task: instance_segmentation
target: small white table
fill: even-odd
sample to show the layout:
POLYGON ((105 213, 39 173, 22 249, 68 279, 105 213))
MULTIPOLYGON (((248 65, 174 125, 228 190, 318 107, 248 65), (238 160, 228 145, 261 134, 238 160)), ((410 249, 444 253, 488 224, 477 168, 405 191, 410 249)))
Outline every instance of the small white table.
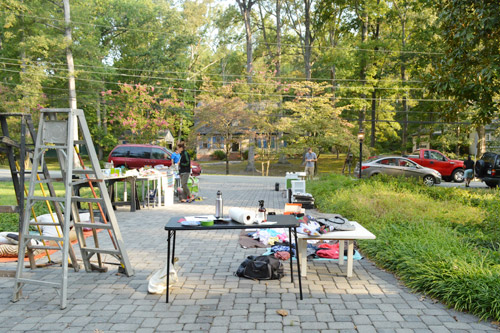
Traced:
POLYGON ((298 234, 297 248, 301 267, 301 275, 305 277, 307 274, 307 240, 339 240, 339 265, 343 265, 344 261, 344 242, 348 241, 347 256, 347 277, 351 277, 353 269, 353 260, 354 240, 361 239, 374 239, 377 237, 357 222, 351 222, 351 223, 355 225, 356 229, 352 231, 336 231, 324 234, 320 236, 311 236, 303 234, 298 234))

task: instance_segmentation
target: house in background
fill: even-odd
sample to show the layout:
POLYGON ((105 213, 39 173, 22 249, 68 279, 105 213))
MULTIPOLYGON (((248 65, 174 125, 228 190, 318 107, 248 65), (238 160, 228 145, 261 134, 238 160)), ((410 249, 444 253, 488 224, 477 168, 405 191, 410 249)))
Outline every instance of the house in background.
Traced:
MULTIPOLYGON (((485 126, 485 141, 486 151, 500 153, 500 138, 495 133, 500 126, 500 120, 496 120, 490 124, 485 126)), ((469 152, 471 155, 475 155, 479 138, 477 132, 473 131, 469 136, 471 143, 469 147, 469 152)))
MULTIPOLYGON (((197 152, 197 160, 209 160, 213 159, 213 153, 217 150, 225 151, 225 146, 224 137, 219 135, 209 134, 202 129, 197 132, 196 152, 197 152)), ((244 152, 248 150, 249 142, 248 135, 241 133, 237 133, 235 136, 230 149, 229 160, 241 160, 244 152)), ((278 139, 276 134, 268 135, 257 134, 255 141, 255 153, 257 155, 264 150, 277 150, 277 145, 278 139)))
POLYGON ((165 129, 167 130, 163 130, 158 133, 158 138, 153 142, 151 143, 158 145, 163 146, 172 150, 176 149, 175 148, 175 139, 169 129, 165 129))

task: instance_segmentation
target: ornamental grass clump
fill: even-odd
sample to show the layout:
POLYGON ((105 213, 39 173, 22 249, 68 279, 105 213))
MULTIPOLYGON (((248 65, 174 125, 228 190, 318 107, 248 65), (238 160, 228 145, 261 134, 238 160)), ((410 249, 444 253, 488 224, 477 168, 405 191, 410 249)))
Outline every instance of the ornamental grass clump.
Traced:
POLYGON ((340 214, 365 226, 378 237, 374 240, 358 242, 361 251, 380 266, 395 273, 406 285, 414 290, 425 293, 458 310, 467 311, 485 319, 500 320, 500 205, 497 191, 479 190, 472 191, 460 188, 427 187, 415 180, 398 179, 387 177, 376 177, 372 179, 355 180, 337 175, 328 175, 317 181, 308 183, 308 191, 313 194, 321 211, 340 214))

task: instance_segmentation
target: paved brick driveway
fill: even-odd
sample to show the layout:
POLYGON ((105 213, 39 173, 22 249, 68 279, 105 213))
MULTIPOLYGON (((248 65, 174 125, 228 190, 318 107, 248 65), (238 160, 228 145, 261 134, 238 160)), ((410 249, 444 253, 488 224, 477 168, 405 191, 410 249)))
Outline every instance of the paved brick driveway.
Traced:
MULTIPOLYGON (((345 268, 333 263, 311 263, 307 278, 303 280, 304 300, 298 300, 298 283, 290 284, 289 273, 280 281, 256 282, 232 276, 240 263, 247 255, 260 254, 262 250, 240 248, 237 242, 239 232, 227 230, 204 232, 193 231, 178 233, 176 252, 178 259, 180 281, 173 286, 170 304, 166 304, 164 295, 148 295, 147 290, 147 278, 164 264, 166 257, 165 222, 172 216, 214 213, 215 193, 220 189, 223 193, 225 212, 232 206, 258 208, 258 200, 265 200, 267 209, 281 212, 285 202, 281 192, 274 191, 274 184, 280 181, 280 187, 284 188, 284 180, 279 178, 207 176, 203 175, 200 180, 201 195, 205 197, 204 201, 187 204, 176 204, 172 207, 144 209, 130 214, 126 208, 119 208, 117 216, 136 275, 129 278, 116 273, 116 266, 110 266, 109 273, 85 273, 83 269, 77 273, 69 271, 68 307, 63 310, 59 310, 59 299, 54 289, 43 290, 31 285, 25 287, 23 300, 11 304, 13 278, 0 278, 0 332, 32 331, 69 332, 158 332, 165 331, 242 332, 282 331, 289 332, 473 332, 493 331, 497 328, 485 322, 479 322, 477 317, 454 311, 410 291, 404 287, 390 274, 376 268, 374 264, 365 259, 355 262, 353 278, 345 279, 345 268), (279 309, 286 309, 290 314, 283 318, 275 312, 279 309)), ((36 273, 57 278, 60 270, 38 269, 36 273)), ((2 265, 2 269, 16 267, 11 265, 2 265)), ((100 239, 104 242, 105 234, 100 233, 100 239)))

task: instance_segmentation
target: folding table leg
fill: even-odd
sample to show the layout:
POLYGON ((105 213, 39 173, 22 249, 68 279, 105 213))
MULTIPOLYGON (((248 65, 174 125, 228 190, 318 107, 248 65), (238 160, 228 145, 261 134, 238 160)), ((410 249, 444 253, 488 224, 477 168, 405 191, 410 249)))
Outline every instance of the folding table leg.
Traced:
MULTIPOLYGON (((290 270, 291 280, 292 284, 294 282, 293 273, 293 262, 292 257, 293 259, 292 239, 292 235, 291 228, 289 228, 289 243, 290 263, 290 270)), ((296 248, 296 252, 297 254, 297 249, 296 248)), ((296 246, 297 248, 297 244, 296 242, 296 246)), ((295 255, 297 256, 299 255, 295 255)))
MULTIPOLYGON (((301 275, 300 260, 300 255, 297 254, 296 256, 298 275, 299 284, 300 296, 300 300, 303 300, 303 296, 301 279, 301 275)), ((297 235, 297 231, 295 226, 294 229, 294 233, 296 248, 296 253, 298 252, 297 249, 298 240, 297 235)))

